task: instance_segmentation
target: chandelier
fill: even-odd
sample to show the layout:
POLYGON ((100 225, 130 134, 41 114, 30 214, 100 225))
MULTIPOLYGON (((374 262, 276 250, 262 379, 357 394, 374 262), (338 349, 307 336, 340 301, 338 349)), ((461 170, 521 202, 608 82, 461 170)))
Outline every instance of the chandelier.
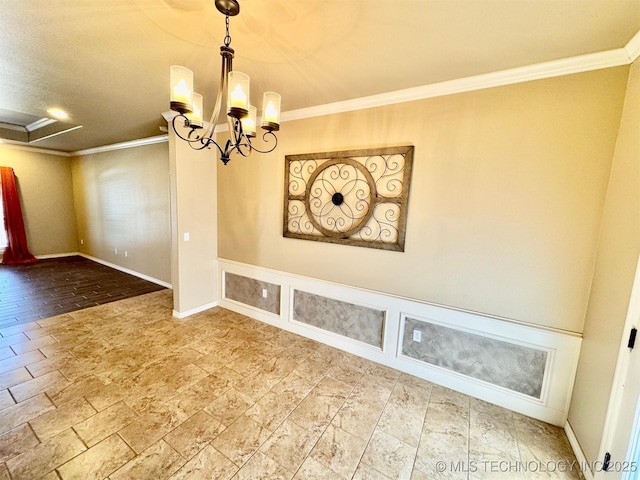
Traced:
POLYGON ((193 92, 193 73, 187 68, 180 66, 171 66, 171 92, 170 109, 177 112, 171 122, 174 131, 179 138, 189 143, 192 148, 200 150, 214 146, 219 150, 221 159, 225 165, 229 162, 231 153, 236 152, 246 157, 254 150, 260 153, 269 153, 277 147, 277 138, 274 132, 279 130, 281 96, 274 92, 265 92, 263 98, 263 112, 261 126, 265 131, 261 137, 267 146, 262 150, 253 145, 252 141, 256 136, 257 110, 250 102, 250 79, 248 75, 233 70, 232 65, 234 50, 230 47, 231 41, 229 30, 229 17, 237 15, 241 9, 237 0, 214 0, 216 8, 225 15, 226 33, 223 44, 220 48, 222 59, 221 76, 215 104, 211 118, 205 130, 202 119, 203 105, 202 95, 193 92), (226 92, 226 106, 230 137, 223 146, 214 140, 215 128, 221 109, 223 92, 226 92), (187 136, 182 135, 176 122, 182 122, 189 130, 187 136))

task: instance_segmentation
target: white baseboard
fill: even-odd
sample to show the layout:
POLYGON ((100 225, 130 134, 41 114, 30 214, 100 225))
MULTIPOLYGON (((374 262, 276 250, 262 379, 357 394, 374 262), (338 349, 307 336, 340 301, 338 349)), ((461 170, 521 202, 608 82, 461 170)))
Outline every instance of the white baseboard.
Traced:
POLYGON ((589 464, 579 443, 576 436, 571 427, 568 421, 564 424, 564 430, 566 434, 571 447, 573 451, 577 461, 582 468, 581 472, 585 479, 586 480, 594 480, 594 476, 589 467, 589 464))
POLYGON ((315 340, 461 392, 561 427, 565 425, 582 338, 576 334, 461 310, 334 283, 223 259, 219 259, 219 305, 277 327, 315 340), (541 397, 536 398, 409 357, 402 353, 402 331, 406 317, 427 321, 461 331, 547 352, 541 397), (293 317, 293 299, 297 290, 385 312, 382 346, 374 346, 297 321, 293 317), (280 286, 280 314, 274 314, 226 297, 225 288, 225 272, 280 286))
POLYGON ((75 253, 72 255, 78 255, 98 263, 134 276, 170 289, 173 288, 171 284, 149 276, 124 267, 103 260, 83 253, 75 253))
POLYGON ((41 255, 36 255, 36 258, 41 259, 46 259, 61 258, 73 256, 80 256, 109 267, 159 285, 169 289, 173 289, 171 284, 135 271, 103 260, 80 252, 66 252, 62 253, 41 255))
POLYGON ((68 252, 64 253, 51 254, 41 255, 35 255, 36 258, 41 259, 45 259, 60 258, 74 256, 78 256, 82 255, 78 252, 68 252))
POLYGON ((173 317, 180 319, 182 319, 201 312, 209 309, 218 306, 218 302, 213 302, 185 311, 179 312, 173 309, 173 317))

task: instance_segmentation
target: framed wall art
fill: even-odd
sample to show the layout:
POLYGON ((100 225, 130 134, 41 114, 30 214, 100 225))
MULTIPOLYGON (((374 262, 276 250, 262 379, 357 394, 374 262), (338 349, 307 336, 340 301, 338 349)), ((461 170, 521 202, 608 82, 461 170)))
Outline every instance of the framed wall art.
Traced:
POLYGON ((285 237, 396 251, 404 251, 407 212, 414 150, 414 146, 401 146, 358 150, 290 155, 285 156, 285 184, 283 233, 285 237))

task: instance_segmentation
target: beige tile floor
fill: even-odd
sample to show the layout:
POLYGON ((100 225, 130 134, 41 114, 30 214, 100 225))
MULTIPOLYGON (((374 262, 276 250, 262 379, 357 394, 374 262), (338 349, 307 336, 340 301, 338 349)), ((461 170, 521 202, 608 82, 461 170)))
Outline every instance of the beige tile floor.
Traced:
POLYGON ((567 468, 575 459, 562 430, 253 320, 219 307, 183 320, 172 319, 171 291, 163 291, 0 330, 0 480, 67 479, 337 479, 517 479, 578 478, 577 467, 567 468))

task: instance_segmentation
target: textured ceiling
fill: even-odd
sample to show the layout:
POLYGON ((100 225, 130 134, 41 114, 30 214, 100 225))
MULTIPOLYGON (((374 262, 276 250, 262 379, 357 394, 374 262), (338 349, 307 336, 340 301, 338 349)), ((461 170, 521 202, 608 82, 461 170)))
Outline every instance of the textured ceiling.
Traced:
MULTIPOLYGON (((259 103, 264 89, 281 92, 283 112, 569 57, 621 48, 640 30, 640 0, 397 0, 393 2, 377 0, 241 0, 241 14, 231 19, 232 46, 236 52, 234 68, 251 75, 252 103, 259 103)), ((205 95, 205 116, 212 110, 220 69, 219 47, 224 36, 224 17, 214 8, 212 0, 101 0, 28 1, 0 0, 2 9, 0 39, 0 109, 39 118, 46 117, 48 108, 61 107, 70 114, 69 122, 84 127, 37 143, 37 147, 73 151, 158 135, 162 112, 168 109, 169 67, 175 63, 194 70, 196 91, 205 95)))

